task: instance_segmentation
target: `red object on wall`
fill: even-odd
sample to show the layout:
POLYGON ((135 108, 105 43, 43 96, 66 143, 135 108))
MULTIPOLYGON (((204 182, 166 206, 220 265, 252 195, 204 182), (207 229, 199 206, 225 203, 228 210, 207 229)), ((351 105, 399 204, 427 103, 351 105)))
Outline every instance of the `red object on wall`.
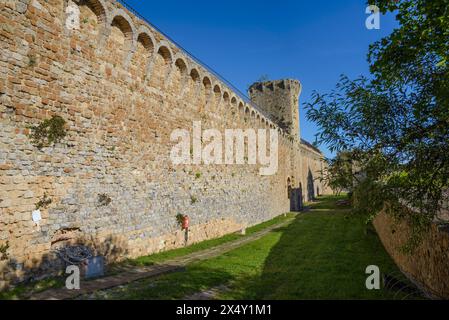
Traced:
POLYGON ((183 216, 182 225, 182 229, 185 230, 189 229, 190 221, 189 217, 186 215, 183 216))

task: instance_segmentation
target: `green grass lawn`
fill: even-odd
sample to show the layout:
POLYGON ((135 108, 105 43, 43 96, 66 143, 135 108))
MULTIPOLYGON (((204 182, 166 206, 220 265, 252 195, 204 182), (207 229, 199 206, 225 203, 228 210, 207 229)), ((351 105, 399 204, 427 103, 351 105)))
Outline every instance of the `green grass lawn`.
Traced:
POLYGON ((21 284, 9 290, 0 292, 0 300, 16 300, 27 299, 31 293, 37 293, 42 292, 49 289, 62 287, 65 283, 65 279, 62 277, 55 277, 47 279, 38 281, 33 283, 21 284))
MULTIPOLYGON (((181 299, 193 293, 223 284, 229 288, 219 297, 225 299, 385 299, 402 298, 403 295, 383 290, 368 291, 365 286, 366 275, 365 270, 368 265, 378 265, 382 273, 397 273, 398 269, 385 251, 377 236, 365 222, 367 217, 351 214, 348 207, 338 207, 335 202, 340 197, 325 197, 320 203, 312 204, 312 210, 306 213, 300 214, 287 226, 277 229, 260 239, 217 257, 188 265, 185 272, 174 273, 154 279, 148 279, 96 294, 93 298, 120 299, 181 299)), ((140 263, 151 263, 156 260, 150 257, 139 259, 140 263)), ((165 258, 173 254, 178 253, 165 253, 165 258)), ((187 252, 195 248, 186 248, 187 252)))

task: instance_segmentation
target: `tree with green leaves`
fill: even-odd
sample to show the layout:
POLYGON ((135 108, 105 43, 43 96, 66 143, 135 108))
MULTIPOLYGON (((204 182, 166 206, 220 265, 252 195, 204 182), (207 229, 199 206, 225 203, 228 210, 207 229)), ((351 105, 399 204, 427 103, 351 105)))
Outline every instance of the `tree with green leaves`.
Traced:
POLYGON ((321 179, 325 180, 328 186, 338 195, 340 195, 342 191, 347 191, 352 193, 354 184, 353 166, 351 154, 348 152, 339 152, 335 158, 328 160, 328 166, 323 170, 323 174, 321 179))
POLYGON ((449 0, 400 0, 396 1, 376 0, 369 4, 376 4, 382 13, 394 12, 399 25, 391 34, 370 46, 368 57, 371 74, 370 78, 362 77, 352 80, 343 75, 334 92, 327 94, 314 93, 313 101, 307 104, 307 117, 318 124, 320 130, 317 136, 318 142, 329 145, 332 151, 351 151, 352 160, 364 174, 364 179, 357 186, 354 194, 356 205, 374 215, 388 204, 389 212, 407 220, 412 228, 412 235, 407 247, 412 250, 419 244, 422 236, 444 205, 449 187, 449 0))

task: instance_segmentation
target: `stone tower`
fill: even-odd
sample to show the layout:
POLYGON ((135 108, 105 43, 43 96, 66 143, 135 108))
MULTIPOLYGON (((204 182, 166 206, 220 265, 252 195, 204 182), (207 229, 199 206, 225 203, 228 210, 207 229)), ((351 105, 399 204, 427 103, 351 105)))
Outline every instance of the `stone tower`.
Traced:
POLYGON ((285 79, 284 80, 280 80, 254 83, 249 89, 249 93, 251 100, 266 112, 277 122, 280 127, 284 129, 290 134, 299 140, 300 136, 299 103, 299 98, 302 88, 299 80, 285 79))

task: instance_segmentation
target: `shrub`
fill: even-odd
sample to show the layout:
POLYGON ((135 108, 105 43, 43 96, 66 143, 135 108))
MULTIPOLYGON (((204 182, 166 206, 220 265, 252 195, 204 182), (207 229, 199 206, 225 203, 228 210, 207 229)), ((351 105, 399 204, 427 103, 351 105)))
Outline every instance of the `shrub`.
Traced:
POLYGON ((39 149, 41 149, 44 147, 50 146, 61 141, 67 134, 65 127, 66 121, 62 117, 58 116, 54 116, 50 119, 47 119, 37 126, 29 128, 31 129, 30 139, 32 139, 32 143, 39 149))
POLYGON ((45 193, 41 199, 36 204, 36 210, 43 209, 41 208, 46 208, 52 203, 52 199, 48 197, 49 196, 45 193))
POLYGON ((112 201, 112 199, 106 194, 99 194, 98 197, 98 205, 101 206, 108 206, 112 201))
POLYGON ((8 241, 4 244, 0 245, 0 261, 6 260, 8 257, 7 251, 9 248, 9 243, 8 241))

